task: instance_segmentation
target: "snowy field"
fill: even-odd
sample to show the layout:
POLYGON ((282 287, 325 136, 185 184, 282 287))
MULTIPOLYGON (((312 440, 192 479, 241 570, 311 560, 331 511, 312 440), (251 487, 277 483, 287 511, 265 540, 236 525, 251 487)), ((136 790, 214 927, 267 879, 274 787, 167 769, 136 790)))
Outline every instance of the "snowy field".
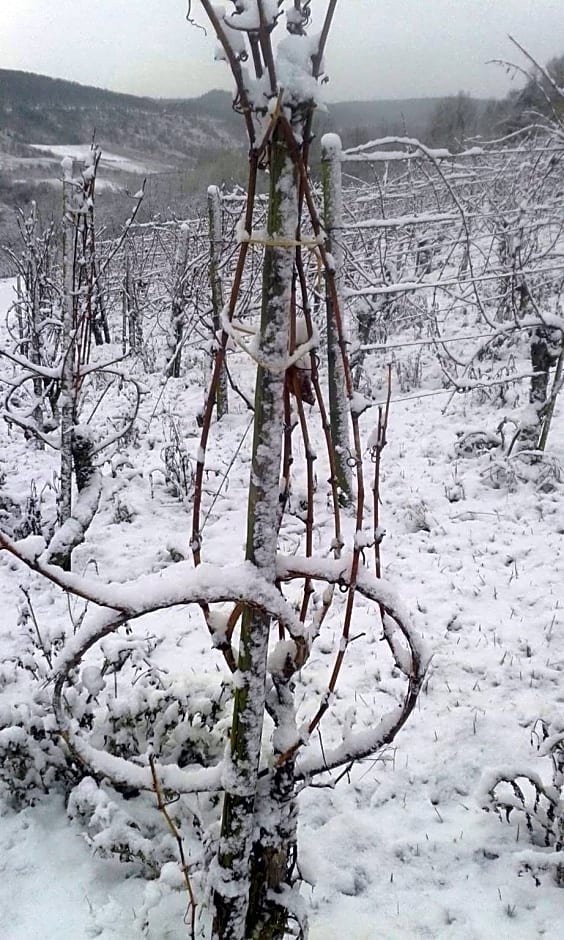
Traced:
MULTIPOLYGON (((531 849, 524 821, 507 823, 480 807, 479 786, 483 772, 489 767, 528 768, 550 781, 550 760, 538 756, 533 735, 536 721, 562 719, 564 700, 564 486, 557 467, 564 464, 563 405, 556 411, 548 449, 554 461, 547 477, 521 472, 517 460, 501 462, 488 451, 464 456, 456 452, 457 434, 474 428, 495 433, 504 409, 472 396, 451 396, 435 387, 424 387, 407 397, 394 387, 392 405, 382 473, 382 521, 387 533, 382 546, 384 575, 394 582, 434 655, 418 708, 391 748, 363 763, 334 788, 305 789, 300 798, 300 863, 313 940, 529 940, 536 937, 557 940, 563 936, 564 894, 547 873, 538 884, 522 867, 522 855, 531 849)), ((68 819, 61 797, 49 796, 16 814, 5 802, 0 814, 0 940, 183 939, 185 900, 168 871, 147 883, 129 867, 93 852, 79 823, 68 819)), ((164 416, 172 414, 192 458, 196 458, 199 437, 194 415, 201 404, 202 388, 179 378, 163 388, 155 375, 142 407, 143 434, 130 446, 128 468, 104 467, 104 500, 84 544, 76 552, 76 571, 91 570, 117 581, 170 566, 179 555, 189 558, 189 507, 170 494, 157 470, 163 445, 164 416)), ((68 626, 68 603, 56 587, 46 585, 4 553, 0 555, 0 661, 18 658, 26 643, 19 620, 23 587, 29 592, 40 629, 51 635, 68 626)), ((351 645, 338 689, 338 706, 362 710, 395 702, 396 680, 379 638, 379 627, 360 606, 360 638, 351 645)), ((159 666, 177 675, 219 668, 219 656, 208 652, 209 640, 198 610, 183 609, 158 615, 134 628, 157 634, 159 666)), ((204 532, 206 557, 222 562, 242 559, 249 464, 247 447, 241 447, 225 487, 209 512, 204 532)), ((33 484, 48 508, 56 455, 36 451, 2 421, 0 428, 1 492, 24 504, 33 484)), ((214 429, 208 464, 223 474, 247 429, 248 413, 235 410, 214 429)), ((339 626, 335 614, 306 668, 303 684, 316 702, 324 687, 339 626)), ((0 671, 0 715, 16 704, 23 687, 6 683, 0 671)), ((13 282, 0 282, 0 312, 12 301, 13 282)), ((374 426, 373 410, 361 417, 365 441, 374 426)), ((222 475, 211 472, 207 492, 218 488, 222 475)))
MULTIPOLYGON (((142 164, 125 156, 103 150, 100 162, 100 171, 113 171, 132 174, 143 175, 156 170, 166 168, 163 164, 154 163, 150 165, 142 164)), ((41 153, 49 153, 60 159, 68 156, 74 159, 84 161, 87 157, 91 149, 89 143, 81 145, 66 145, 34 144, 28 145, 41 153)))

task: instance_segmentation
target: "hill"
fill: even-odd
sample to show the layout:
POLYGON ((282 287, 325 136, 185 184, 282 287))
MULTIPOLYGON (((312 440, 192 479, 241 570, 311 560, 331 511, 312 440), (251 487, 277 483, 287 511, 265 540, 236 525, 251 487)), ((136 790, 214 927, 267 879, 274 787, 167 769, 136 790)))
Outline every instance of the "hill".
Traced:
MULTIPOLYGON (((244 145, 242 121, 232 110, 230 93, 214 90, 194 99, 160 99, 123 94, 32 73, 0 69, 0 123, 2 144, 12 150, 26 144, 79 144, 90 139, 94 128, 101 146, 122 146, 173 163, 196 162, 201 151, 244 145)), ((407 132, 411 135, 423 134, 440 99, 432 98, 411 98, 394 100, 339 102, 330 104, 326 113, 320 113, 317 122, 318 134, 330 129, 341 133, 347 144, 352 136, 407 132)))
POLYGON ((0 69, 0 122, 4 148, 25 144, 80 144, 91 139, 94 128, 101 146, 123 147, 176 163, 196 160, 199 150, 239 146, 243 143, 239 120, 232 112, 228 93, 217 92, 199 99, 172 101, 132 96, 30 73, 0 69))
MULTIPOLYGON (((99 192, 105 192, 98 205, 102 223, 111 229, 116 220, 126 218, 129 212, 127 191, 137 191, 141 174, 149 178, 142 216, 150 217, 159 212, 189 213, 209 184, 227 181, 246 183, 245 139, 243 123, 232 107, 231 94, 215 89, 193 99, 162 99, 133 96, 28 72, 0 69, 0 243, 16 244, 17 238, 13 209, 35 200, 46 217, 60 212, 59 176, 62 151, 79 155, 95 135, 105 157, 101 165, 99 192)), ((329 130, 340 133, 346 147, 385 134, 424 136, 439 99, 428 98, 398 100, 338 102, 317 115, 314 128, 316 139, 311 156, 313 164, 318 159, 320 135, 329 130)))

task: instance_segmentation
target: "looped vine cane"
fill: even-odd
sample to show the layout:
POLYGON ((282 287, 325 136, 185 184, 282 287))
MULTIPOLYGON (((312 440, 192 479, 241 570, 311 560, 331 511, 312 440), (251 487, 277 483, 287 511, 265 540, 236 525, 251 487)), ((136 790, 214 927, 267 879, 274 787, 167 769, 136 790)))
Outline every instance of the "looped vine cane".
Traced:
MULTIPOLYGON (((117 611, 106 608, 101 611, 101 623, 96 629, 89 623, 75 635, 71 650, 54 663, 53 708, 60 733, 74 758, 96 778, 102 776, 110 780, 116 788, 132 785, 141 790, 150 790, 154 788, 150 767, 108 754, 85 742, 75 729, 72 721, 67 715, 64 693, 72 672, 79 668, 85 655, 101 640, 131 621, 150 612, 146 609, 117 611)), ((246 585, 238 588, 236 596, 230 587, 210 592, 207 598, 205 592, 187 587, 184 603, 195 603, 209 607, 210 602, 234 602, 234 607, 227 626, 227 634, 230 636, 244 607, 250 607, 263 612, 278 621, 294 642, 294 654, 290 668, 294 671, 304 664, 309 654, 309 640, 291 606, 268 585, 263 585, 263 594, 270 587, 270 602, 257 600, 261 576, 257 577, 246 585)), ((154 764, 162 784, 181 793, 221 789, 221 775, 218 767, 216 776, 211 768, 190 773, 174 765, 154 764)), ((219 583, 225 582, 226 569, 218 566, 217 579, 219 583)), ((165 601, 160 609, 173 606, 165 601)), ((157 604, 152 610, 159 609, 157 604)))

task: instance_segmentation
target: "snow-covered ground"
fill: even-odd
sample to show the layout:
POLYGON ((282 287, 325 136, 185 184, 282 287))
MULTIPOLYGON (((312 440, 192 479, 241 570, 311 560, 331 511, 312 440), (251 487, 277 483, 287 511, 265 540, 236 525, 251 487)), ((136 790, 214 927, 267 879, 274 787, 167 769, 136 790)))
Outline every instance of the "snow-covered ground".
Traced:
MULTIPOLYGON (((111 191, 116 192, 120 191, 120 187, 115 183, 105 179, 97 179, 96 186, 98 191, 111 191)), ((33 181, 35 185, 45 184, 60 189, 61 185, 61 178, 51 177, 40 178, 34 177, 33 181)), ((14 179, 13 182, 16 185, 25 185, 30 181, 22 177, 22 179, 14 179)))
MULTIPOLYGON (((563 406, 556 411, 548 449, 556 463, 544 479, 525 479, 517 459, 508 461, 486 452, 462 457, 455 450, 458 432, 476 428, 494 432, 504 411, 470 397, 457 396, 443 414, 449 395, 442 393, 392 403, 382 474, 382 522, 388 532, 382 547, 385 576, 394 581, 434 654, 418 708, 391 749, 360 765, 334 789, 308 789, 300 796, 300 864, 310 915, 312 940, 495 940, 559 939, 563 933, 564 895, 547 874, 539 887, 519 866, 519 854, 530 847, 524 823, 507 825, 480 807, 477 794, 482 771, 491 766, 527 767, 550 779, 550 760, 539 757, 530 739, 536 720, 562 717, 564 698, 564 551, 564 487, 556 464, 564 464, 563 406)), ((51 796, 17 814, 4 805, 0 819, 0 940, 183 939, 184 896, 171 890, 166 877, 149 883, 128 875, 127 866, 93 855, 78 824, 68 820, 60 797, 51 796)), ((96 563, 100 575, 119 580, 169 565, 174 552, 189 556, 189 509, 171 495, 154 469, 159 464, 165 414, 173 414, 189 453, 196 458, 198 433, 194 416, 201 403, 201 389, 181 379, 155 386, 143 405, 143 421, 156 409, 151 425, 130 450, 131 469, 114 477, 106 466, 104 501, 84 545, 76 553, 77 571, 96 563)), ((376 701, 395 703, 396 683, 377 631, 361 604, 359 638, 350 645, 337 693, 337 707, 356 706, 359 716, 376 701)), ((39 624, 50 630, 67 618, 66 600, 2 553, 0 559, 0 660, 17 654, 22 639, 17 610, 21 583, 31 591, 39 624)), ((242 559, 249 457, 243 446, 203 530, 206 558, 222 562, 242 559)), ((180 610, 152 619, 151 629, 163 637, 158 653, 160 663, 178 674, 210 666, 208 637, 198 611, 180 610)), ((3 423, 0 427, 0 468, 6 476, 3 491, 23 503, 33 481, 41 492, 56 465, 54 455, 40 454, 3 423)), ((213 468, 226 469, 249 423, 248 413, 234 411, 215 428, 208 461, 213 468)), ((315 702, 326 683, 339 624, 333 619, 305 671, 304 685, 315 702)), ((12 283, 0 281, 0 312, 11 302, 12 283)), ((373 411, 362 417, 365 440, 374 425, 373 411)), ((207 486, 211 494, 220 485, 221 475, 210 474, 207 486)), ((305 714, 312 712, 308 698, 301 704, 305 714)))
MULTIPOLYGON (((125 156, 103 150, 100 162, 100 169, 142 175, 155 170, 146 164, 142 164, 125 156)), ((67 145, 33 144, 29 146, 43 153, 47 152, 62 159, 67 156, 77 160, 85 160, 91 148, 89 142, 81 145, 67 145)), ((154 164, 162 169, 162 165, 154 164)))

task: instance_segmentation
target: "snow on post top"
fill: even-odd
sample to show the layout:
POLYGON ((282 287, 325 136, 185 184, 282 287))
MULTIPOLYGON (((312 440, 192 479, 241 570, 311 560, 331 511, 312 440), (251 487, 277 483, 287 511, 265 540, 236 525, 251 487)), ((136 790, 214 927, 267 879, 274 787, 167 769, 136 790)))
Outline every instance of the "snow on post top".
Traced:
POLYGON ((63 179, 68 180, 72 179, 73 175, 73 159, 69 156, 65 156, 61 162, 61 166, 63 174, 63 179))
POLYGON ((341 156, 342 150, 342 142, 340 136, 335 133, 327 133, 322 136, 321 143, 322 149, 325 155, 329 157, 334 156, 334 157, 341 156))

